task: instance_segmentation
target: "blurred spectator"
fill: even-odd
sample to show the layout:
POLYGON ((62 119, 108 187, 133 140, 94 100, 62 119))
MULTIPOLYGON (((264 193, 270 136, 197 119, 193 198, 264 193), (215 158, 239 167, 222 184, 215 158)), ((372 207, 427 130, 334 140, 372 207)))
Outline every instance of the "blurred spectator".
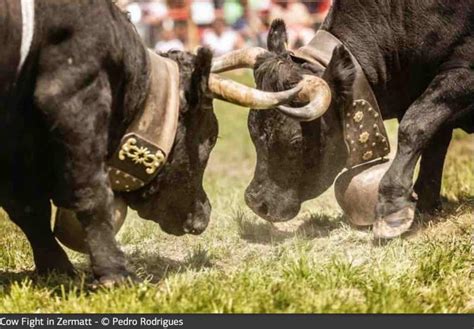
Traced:
POLYGON ((313 28, 318 29, 321 24, 324 20, 331 6, 332 1, 330 0, 318 0, 316 1, 305 1, 304 3, 307 7, 312 17, 313 23, 313 28))
POLYGON ((159 52, 166 52, 172 50, 184 50, 184 44, 176 36, 174 28, 174 22, 168 19, 163 22, 159 38, 161 40, 157 42, 155 46, 155 50, 159 52))
POLYGON ((270 10, 270 19, 273 20, 277 18, 283 19, 287 25, 288 35, 288 44, 289 48, 294 49, 298 48, 305 44, 309 43, 314 36, 315 32, 312 26, 312 18, 306 6, 302 2, 295 0, 274 0, 273 4, 270 10))
POLYGON ((152 25, 156 26, 160 24, 163 19, 167 18, 168 14, 168 8, 165 2, 160 0, 150 0, 152 1, 145 2, 142 6, 144 14, 143 21, 144 19, 145 24, 152 25))
POLYGON ((228 0, 224 2, 224 3, 221 10, 223 14, 223 16, 225 20, 228 25, 233 26, 236 21, 244 15, 244 10, 243 5, 246 1, 232 0, 228 0))
POLYGON ((295 0, 274 0, 272 6, 270 10, 270 19, 272 20, 278 18, 283 19, 288 27, 296 27, 307 26, 311 25, 311 17, 309 12, 306 6, 302 2, 295 0))
MULTIPOLYGON (((231 25, 231 27, 241 35, 243 42, 246 46, 262 45, 260 38, 260 31, 265 28, 260 16, 259 15, 262 11, 265 1, 260 1, 259 6, 251 0, 235 0, 233 1, 227 1, 224 7, 224 11, 227 23, 231 25)), ((267 4, 269 4, 269 0, 268 0, 267 4)))
POLYGON ((192 2, 191 7, 191 16, 193 22, 197 25, 207 25, 212 23, 215 19, 215 6, 213 2, 209 0, 200 0, 192 2))
POLYGON ((226 26, 224 18, 218 16, 215 20, 211 28, 204 32, 202 38, 202 44, 211 48, 215 55, 219 56, 225 53, 243 47, 243 42, 242 37, 235 31, 226 26))
POLYGON ((167 51, 171 49, 189 50, 200 44, 210 47, 218 55, 246 46, 259 46, 266 47, 266 39, 271 21, 276 18, 281 18, 286 22, 289 38, 289 47, 293 49, 303 45, 309 42, 330 8, 332 0, 175 0, 116 0, 118 5, 129 13, 131 19, 145 43, 152 46, 158 51, 167 51))

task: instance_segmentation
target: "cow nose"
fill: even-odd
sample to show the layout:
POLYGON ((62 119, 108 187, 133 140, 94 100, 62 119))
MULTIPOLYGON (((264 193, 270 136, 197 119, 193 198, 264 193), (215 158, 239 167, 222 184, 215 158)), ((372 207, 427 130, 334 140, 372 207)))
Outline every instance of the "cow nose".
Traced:
POLYGON ((248 206, 252 209, 259 215, 263 217, 268 216, 269 212, 269 206, 267 202, 263 200, 264 201, 259 201, 257 200, 257 196, 254 192, 248 191, 245 195, 245 200, 248 206))
POLYGON ((198 223, 185 223, 183 229, 186 234, 198 235, 202 233, 206 229, 206 225, 205 224, 201 222, 196 222, 198 223))
POLYGON ((263 216, 267 216, 269 211, 269 207, 268 207, 267 203, 263 202, 261 204, 257 206, 258 213, 262 215, 263 216))
POLYGON ((264 201, 263 201, 259 203, 255 203, 252 209, 253 209, 256 214, 263 218, 268 219, 270 215, 270 208, 268 204, 264 201))
POLYGON ((189 215, 188 213, 188 218, 185 222, 183 226, 183 231, 187 234, 199 235, 200 234, 207 228, 207 225, 205 221, 200 219, 193 218, 194 216, 190 213, 189 215))

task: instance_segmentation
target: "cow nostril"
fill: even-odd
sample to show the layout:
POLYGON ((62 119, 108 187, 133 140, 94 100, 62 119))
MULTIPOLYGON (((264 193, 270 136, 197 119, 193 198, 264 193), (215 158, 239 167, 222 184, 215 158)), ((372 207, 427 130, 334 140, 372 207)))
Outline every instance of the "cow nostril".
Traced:
POLYGON ((199 230, 191 226, 184 226, 183 229, 184 233, 189 234, 198 234, 199 232, 199 230))
POLYGON ((205 227, 199 226, 197 227, 186 227, 184 228, 184 232, 187 234, 198 235, 204 231, 205 229, 205 227))
POLYGON ((268 206, 265 202, 261 202, 263 203, 259 206, 259 212, 264 215, 268 215, 268 206))
POLYGON ((193 227, 192 213, 188 213, 187 218, 183 225, 183 231, 187 234, 193 233, 192 232, 194 228, 193 227))

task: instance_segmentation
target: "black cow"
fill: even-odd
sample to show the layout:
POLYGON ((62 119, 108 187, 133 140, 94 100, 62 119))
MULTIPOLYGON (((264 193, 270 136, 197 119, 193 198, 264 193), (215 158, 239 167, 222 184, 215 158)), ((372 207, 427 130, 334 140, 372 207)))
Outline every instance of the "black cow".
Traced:
MULTIPOLYGON (((318 37, 301 51, 291 52, 285 48, 286 30, 283 21, 273 21, 268 38, 268 49, 272 52, 257 56, 255 67, 256 86, 264 90, 283 90, 293 87, 306 73, 322 77, 332 90, 332 102, 326 112, 316 121, 309 108, 292 111, 281 107, 279 111, 251 111, 248 122, 250 133, 257 152, 257 164, 254 178, 246 191, 246 203, 260 216, 271 221, 289 220, 298 214, 302 202, 316 197, 326 190, 348 163, 352 141, 346 140, 343 115, 349 115, 348 107, 359 105, 353 97, 358 64, 369 83, 366 92, 372 92, 378 102, 383 120, 397 118, 400 123, 398 134, 398 149, 392 164, 380 183, 378 203, 376 207, 377 224, 374 228, 375 237, 386 238, 397 236, 407 230, 411 223, 407 209, 413 209, 415 202, 412 181, 416 164, 421 155, 421 168, 414 189, 418 196, 417 208, 421 211, 432 211, 440 207, 440 189, 443 164, 453 128, 460 127, 471 133, 474 129, 474 0, 450 1, 439 0, 419 1, 352 1, 336 0, 321 29, 326 37, 318 37), (312 61, 307 55, 328 47, 328 39, 337 44, 327 60, 312 61)), ((366 153, 367 161, 374 154, 366 153)), ((361 135, 363 143, 367 136, 361 135)))
MULTIPOLYGON (((84 228, 94 276, 101 282, 115 282, 129 276, 124 256, 115 241, 112 224, 113 184, 118 183, 119 193, 141 217, 158 222, 165 232, 177 235, 201 233, 208 224, 211 208, 202 186, 203 172, 219 131, 212 104, 213 97, 226 98, 225 92, 229 88, 233 100, 239 86, 210 75, 212 55, 208 49, 200 49, 196 55, 184 52, 171 52, 159 57, 146 49, 126 15, 110 0, 4 0, 0 4, 0 134, 2 141, 0 152, 0 204, 26 235, 32 247, 37 271, 42 272, 54 270, 69 273, 74 270, 65 253, 56 240, 50 228, 51 208, 50 199, 57 206, 74 211, 84 228), (156 104, 155 93, 173 88, 166 67, 179 75, 175 90, 169 91, 180 99, 174 122, 169 123, 170 133, 163 139, 170 142, 168 155, 157 148, 151 153, 152 141, 128 139, 122 144, 124 136, 138 120, 137 129, 153 129, 153 108, 149 109, 150 97, 159 113, 163 104, 156 104), (129 168, 133 172, 138 168, 153 178, 132 190, 128 184, 138 182, 137 178, 126 173, 129 168), (115 177, 109 181, 108 165, 112 157, 114 164, 134 160, 124 172, 109 167, 115 177), (168 160, 157 174, 155 169, 163 163, 165 156, 168 160)), ((171 100, 164 98, 166 105, 171 100)))

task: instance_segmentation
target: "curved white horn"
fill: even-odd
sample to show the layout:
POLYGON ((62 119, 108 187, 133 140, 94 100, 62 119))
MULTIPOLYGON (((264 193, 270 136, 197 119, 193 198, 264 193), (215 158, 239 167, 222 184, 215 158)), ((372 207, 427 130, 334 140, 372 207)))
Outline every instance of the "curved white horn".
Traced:
POLYGON ((240 68, 253 68, 256 62, 256 58, 260 55, 269 52, 263 48, 259 47, 250 47, 230 52, 219 57, 214 58, 212 62, 211 71, 213 73, 218 73, 232 70, 240 68))
POLYGON ((279 92, 267 92, 246 86, 231 80, 223 78, 215 74, 211 74, 209 78, 209 87, 216 98, 246 107, 258 110, 271 109, 285 103, 289 103, 303 88, 303 84, 299 84, 291 89, 279 92))
POLYGON ((322 116, 328 109, 331 103, 331 90, 324 80, 315 76, 308 75, 304 75, 302 80, 297 84, 302 87, 301 91, 298 94, 295 99, 300 102, 308 102, 306 106, 296 108, 282 105, 278 106, 278 109, 283 113, 291 117, 300 121, 312 121, 322 116))

